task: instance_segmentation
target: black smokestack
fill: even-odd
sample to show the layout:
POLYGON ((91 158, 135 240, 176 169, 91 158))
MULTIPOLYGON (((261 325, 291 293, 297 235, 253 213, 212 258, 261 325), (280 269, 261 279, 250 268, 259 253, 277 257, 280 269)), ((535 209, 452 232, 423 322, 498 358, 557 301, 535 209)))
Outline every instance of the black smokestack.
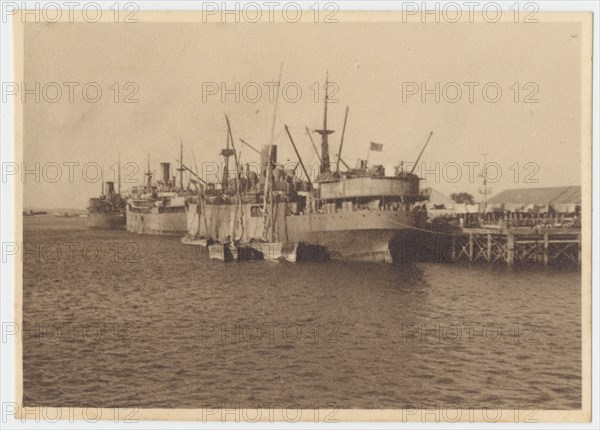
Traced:
MULTIPOLYGON (((263 145, 261 149, 261 167, 263 172, 267 172, 269 161, 269 148, 271 151, 270 161, 272 168, 277 162, 277 145, 263 145)), ((266 175, 266 173, 262 174, 266 175)))
POLYGON ((105 192, 107 196, 111 196, 115 193, 114 182, 110 181, 106 181, 108 182, 105 182, 106 188, 105 192))
POLYGON ((161 163, 162 175, 163 180, 165 184, 168 184, 171 178, 170 173, 170 163, 166 162, 162 162, 164 163, 161 163))

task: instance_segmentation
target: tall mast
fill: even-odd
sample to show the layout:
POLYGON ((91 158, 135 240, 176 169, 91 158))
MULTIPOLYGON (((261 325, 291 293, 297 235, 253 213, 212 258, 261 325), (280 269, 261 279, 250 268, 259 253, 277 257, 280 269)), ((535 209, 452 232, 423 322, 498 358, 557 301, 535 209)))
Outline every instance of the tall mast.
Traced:
POLYGON ((274 133, 276 122, 277 109, 278 105, 279 96, 281 79, 283 66, 283 63, 281 63, 280 67, 276 97, 274 107, 272 125, 271 129, 269 145, 271 146, 273 145, 274 137, 274 133))
MULTIPOLYGON (((240 236, 240 240, 243 236, 244 232, 243 214, 243 210, 241 194, 241 188, 240 184, 241 180, 239 158, 236 150, 232 133, 229 119, 227 115, 225 115, 227 126, 229 139, 228 142, 231 141, 233 153, 235 164, 236 174, 235 178, 236 190, 236 213, 239 209, 240 213, 239 221, 241 230, 240 236)), ((234 221, 233 226, 232 237, 235 241, 235 227, 236 225, 234 221)))
POLYGON ((150 190, 152 186, 152 174, 150 170, 150 155, 148 152, 147 169, 146 175, 147 177, 147 191, 151 191, 150 190))
POLYGON ((236 171, 236 194, 238 194, 239 196, 240 190, 240 174, 239 169, 238 156, 236 151, 232 133, 229 119, 227 115, 228 114, 225 114, 226 124, 227 122, 228 136, 228 142, 232 141, 231 142, 235 165, 236 171))
POLYGON ((180 181, 180 187, 182 191, 184 189, 183 182, 183 144, 181 139, 180 142, 180 157, 179 161, 180 181))
POLYGON ((330 161, 329 154, 328 135, 334 132, 333 130, 327 130, 327 119, 328 97, 328 71, 326 77, 325 89, 324 110, 323 129, 319 130, 315 130, 316 133, 320 134, 322 138, 321 151, 321 166, 320 173, 325 174, 330 173, 330 161))
POLYGON ((281 63, 280 68, 276 96, 274 105, 273 118, 270 139, 268 149, 265 183, 263 195, 263 239, 265 240, 274 241, 274 232, 272 226, 272 218, 273 198, 270 199, 271 208, 267 211, 267 202, 268 196, 271 192, 272 160, 272 151, 274 139, 274 134, 279 96, 280 92, 283 63, 281 63), (271 233, 270 237, 267 237, 269 230, 271 227, 271 233))
POLYGON ((119 153, 118 160, 118 194, 121 195, 121 166, 120 159, 120 155, 119 153))
POLYGON ((229 147, 230 136, 228 132, 227 135, 226 149, 223 149, 221 153, 222 155, 225 159, 225 163, 223 171, 223 177, 221 183, 222 189, 224 193, 227 191, 228 187, 228 178, 229 158, 231 155, 231 151, 229 147))

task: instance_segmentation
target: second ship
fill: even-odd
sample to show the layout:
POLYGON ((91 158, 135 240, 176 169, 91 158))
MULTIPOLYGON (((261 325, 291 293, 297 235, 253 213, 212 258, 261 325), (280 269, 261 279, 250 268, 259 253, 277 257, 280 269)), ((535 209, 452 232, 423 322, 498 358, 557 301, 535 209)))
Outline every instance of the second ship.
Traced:
MULTIPOLYGON (((171 164, 167 162, 161 163, 162 179, 154 180, 148 163, 147 177, 145 186, 135 187, 131 190, 129 199, 127 201, 127 231, 140 234, 155 234, 182 235, 187 231, 186 212, 186 201, 192 194, 189 190, 184 188, 182 163, 180 157, 179 178, 179 185, 177 185, 176 177, 171 175, 171 164)), ((182 158, 182 149, 180 156, 182 158)))

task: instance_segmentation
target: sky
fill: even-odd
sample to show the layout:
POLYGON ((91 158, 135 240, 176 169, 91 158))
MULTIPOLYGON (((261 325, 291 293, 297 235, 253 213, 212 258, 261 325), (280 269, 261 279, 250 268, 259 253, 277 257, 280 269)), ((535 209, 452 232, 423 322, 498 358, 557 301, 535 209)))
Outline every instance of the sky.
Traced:
POLYGON ((283 126, 287 124, 305 164, 314 166, 317 160, 304 128, 322 127, 324 83, 327 72, 332 90, 328 127, 336 131, 330 138, 332 160, 339 147, 345 109, 350 108, 341 158, 351 165, 368 155, 370 164, 396 165, 415 161, 430 132, 434 133, 415 172, 426 178, 422 187, 432 187, 443 193, 468 192, 480 198, 482 154, 488 155, 491 194, 511 188, 581 184, 582 31, 579 23, 514 24, 510 23, 431 24, 392 22, 347 22, 334 24, 292 23, 233 24, 189 22, 141 22, 133 24, 90 23, 29 23, 24 26, 24 88, 31 89, 39 82, 40 101, 29 93, 23 105, 23 169, 40 169, 39 179, 30 173, 24 180, 24 208, 86 208, 88 199, 101 193, 96 166, 102 166, 104 180, 116 179, 114 164, 120 159, 123 166, 124 189, 141 183, 149 154, 151 170, 158 173, 160 161, 178 161, 180 141, 184 146, 184 162, 205 174, 221 161, 218 155, 226 140, 225 113, 230 119, 234 140, 244 162, 258 162, 258 155, 239 142, 240 137, 256 147, 269 143, 275 103, 269 92, 282 67, 281 90, 273 132, 280 162, 297 160, 283 126), (383 143, 383 152, 369 152, 370 142, 383 143), (74 85, 73 100, 69 100, 68 85, 74 85), (97 98, 95 88, 103 90, 97 98))

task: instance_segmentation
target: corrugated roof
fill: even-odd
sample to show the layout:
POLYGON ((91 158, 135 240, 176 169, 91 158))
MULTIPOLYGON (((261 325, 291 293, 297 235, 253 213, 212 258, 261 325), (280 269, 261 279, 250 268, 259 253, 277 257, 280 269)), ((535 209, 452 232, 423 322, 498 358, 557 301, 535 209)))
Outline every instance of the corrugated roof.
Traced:
POLYGON ((549 187, 505 190, 489 199, 487 203, 522 204, 532 204, 541 205, 567 203, 581 204, 581 186, 568 186, 566 187, 549 187))

